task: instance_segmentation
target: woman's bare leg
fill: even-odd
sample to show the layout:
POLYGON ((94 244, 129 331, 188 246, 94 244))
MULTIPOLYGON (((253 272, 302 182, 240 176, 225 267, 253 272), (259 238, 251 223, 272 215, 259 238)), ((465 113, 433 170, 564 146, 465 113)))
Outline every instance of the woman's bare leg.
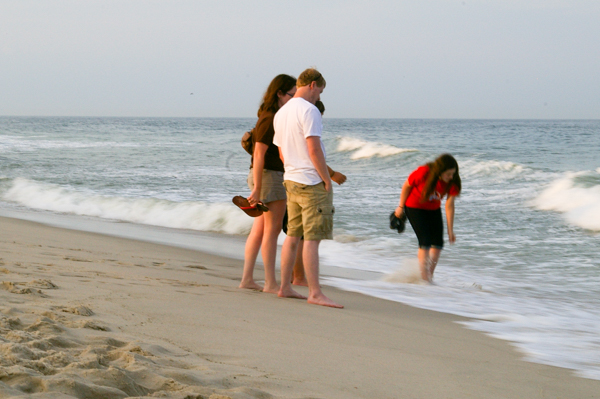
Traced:
POLYGON ((266 204, 269 208, 268 212, 263 213, 264 223, 264 230, 262 238, 262 243, 261 250, 265 272, 265 285, 262 291, 277 294, 280 288, 276 281, 275 272, 275 267, 277 247, 277 240, 282 228, 282 222, 286 207, 286 200, 279 200, 270 202, 266 204))
POLYGON ((253 226, 246 242, 244 256, 244 264, 242 280, 238 288, 242 288, 258 290, 262 290, 262 287, 255 282, 253 278, 253 273, 255 266, 257 256, 260 249, 263 238, 264 226, 264 219, 262 215, 258 217, 254 218, 253 226))
POLYGON ((418 253, 419 269, 420 267, 421 278, 427 282, 431 282, 431 278, 429 265, 430 261, 429 254, 429 248, 419 248, 418 253))
POLYGON ((441 254, 441 249, 439 248, 434 248, 432 247, 429 251, 429 271, 430 279, 434 279, 433 278, 434 271, 436 267, 441 254))

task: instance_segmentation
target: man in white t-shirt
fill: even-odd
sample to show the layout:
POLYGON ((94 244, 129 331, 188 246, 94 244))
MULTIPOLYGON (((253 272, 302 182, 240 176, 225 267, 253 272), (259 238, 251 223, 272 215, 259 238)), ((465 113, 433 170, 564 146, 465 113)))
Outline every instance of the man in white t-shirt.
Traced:
POLYGON ((278 295, 282 297, 289 297, 307 299, 309 303, 339 308, 343 307, 324 295, 319 284, 319 262, 318 247, 322 239, 332 239, 334 209, 332 183, 325 160, 325 150, 321 140, 322 126, 321 114, 314 104, 319 100, 326 84, 325 80, 316 69, 310 68, 301 73, 297 80, 297 93, 276 114, 274 118, 275 135, 273 141, 279 148, 280 155, 284 164, 284 184, 286 188, 288 217, 287 235, 283 245, 281 259, 281 285, 278 295), (303 255, 309 293, 307 298, 293 290, 291 286, 292 271, 299 242, 304 237, 303 255))

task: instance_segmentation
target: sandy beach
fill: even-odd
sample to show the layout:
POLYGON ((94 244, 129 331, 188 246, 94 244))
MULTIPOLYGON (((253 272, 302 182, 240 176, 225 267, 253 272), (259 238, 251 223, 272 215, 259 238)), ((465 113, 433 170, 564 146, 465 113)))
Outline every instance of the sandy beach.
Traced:
POLYGON ((101 398, 156 397, 225 399, 255 398, 599 398, 600 381, 579 378, 569 370, 526 362, 510 344, 460 326, 461 317, 413 308, 400 304, 326 287, 326 293, 346 307, 342 310, 309 305, 304 301, 278 298, 273 295, 237 289, 243 262, 179 248, 46 226, 16 219, 0 218, 0 397, 57 398, 101 398))

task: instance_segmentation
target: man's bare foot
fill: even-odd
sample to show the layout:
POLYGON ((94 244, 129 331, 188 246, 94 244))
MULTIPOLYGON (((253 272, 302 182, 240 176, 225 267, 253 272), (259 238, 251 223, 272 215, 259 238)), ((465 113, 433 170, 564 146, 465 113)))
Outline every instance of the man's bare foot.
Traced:
POLYGON ((302 295, 290 288, 286 289, 280 289, 278 293, 279 298, 280 297, 291 298, 303 299, 307 299, 307 297, 302 295))
POLYGON ((293 285, 300 286, 308 286, 308 282, 307 282, 306 278, 301 278, 303 279, 297 278, 299 279, 293 278, 292 283, 293 285))
POLYGON ((276 294, 278 294, 279 290, 279 285, 275 285, 273 286, 265 284, 265 285, 262 290, 262 292, 276 294))
POLYGON ((253 281, 249 282, 241 282, 238 288, 244 289, 248 289, 252 290, 261 291, 263 290, 263 287, 262 287, 253 281))
POLYGON ((312 296, 308 298, 308 303, 322 306, 326 306, 336 308, 343 308, 344 306, 336 303, 321 293, 320 295, 312 296))

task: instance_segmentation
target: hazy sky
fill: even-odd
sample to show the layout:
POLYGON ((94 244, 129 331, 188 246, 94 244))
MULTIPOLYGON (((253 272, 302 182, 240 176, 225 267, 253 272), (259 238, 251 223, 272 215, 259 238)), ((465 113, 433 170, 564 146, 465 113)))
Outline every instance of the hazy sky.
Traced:
POLYGON ((0 0, 0 115, 128 116, 253 117, 269 81, 280 72, 296 76, 305 68, 316 65, 328 82, 322 97, 328 117, 411 118, 600 118, 600 0, 319 0, 262 0, 195 0, 0 0))

